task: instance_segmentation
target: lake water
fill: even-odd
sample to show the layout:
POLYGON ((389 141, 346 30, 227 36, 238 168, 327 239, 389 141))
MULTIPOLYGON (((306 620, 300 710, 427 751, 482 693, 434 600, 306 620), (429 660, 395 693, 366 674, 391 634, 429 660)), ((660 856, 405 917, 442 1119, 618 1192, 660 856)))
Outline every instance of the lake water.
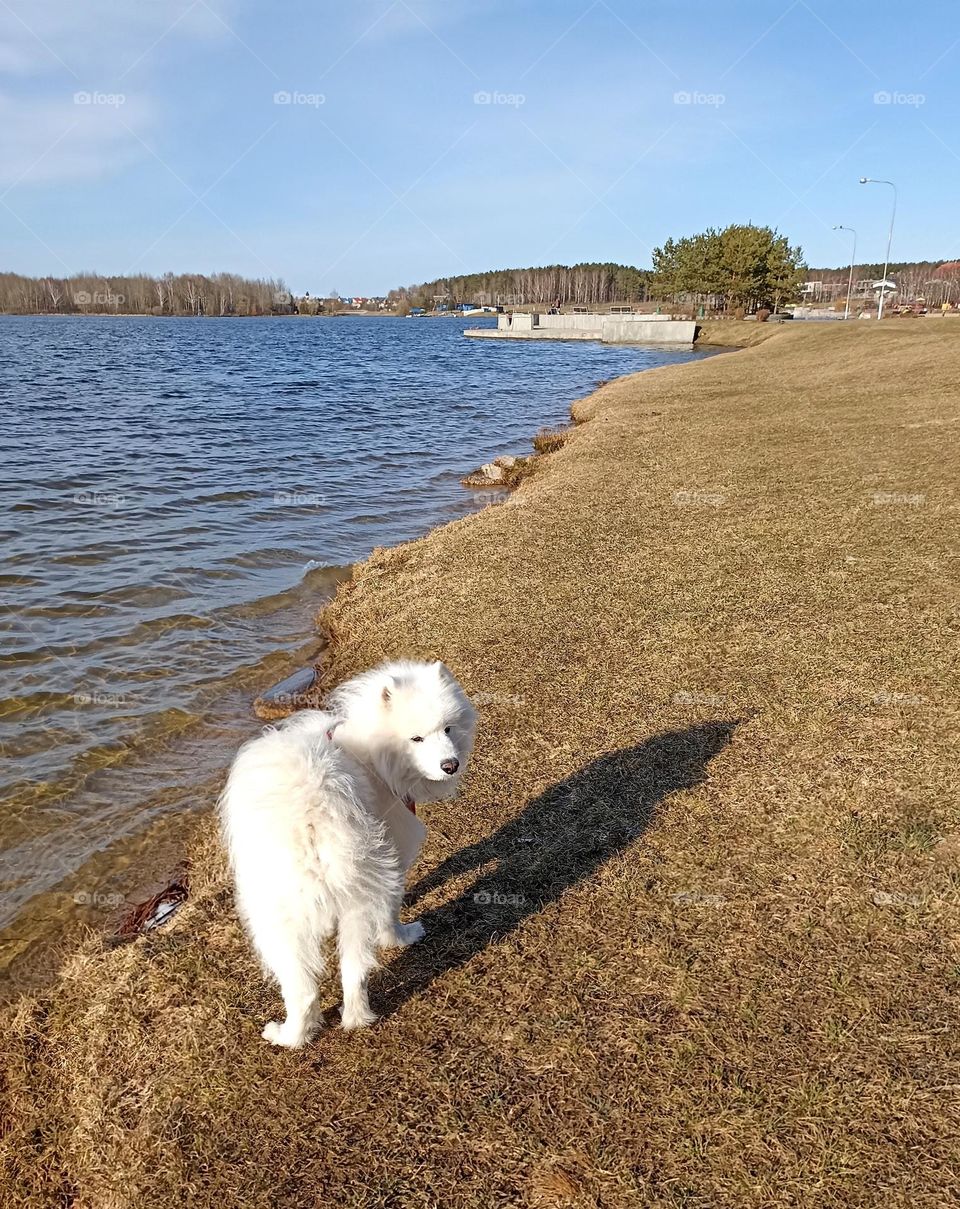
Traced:
POLYGON ((212 806, 218 779, 238 743, 256 729, 250 705, 256 694, 318 653, 313 614, 351 564, 377 546, 407 540, 490 500, 460 487, 461 476, 499 453, 525 453, 537 428, 567 422, 570 404, 605 378, 708 354, 588 343, 470 341, 461 332, 475 320, 382 318, 222 320, 2 316, 0 323, 4 519, 0 563, 4 640, 0 665, 0 740, 5 755, 0 813, 0 972, 39 936, 113 898, 106 890, 131 862, 129 847, 160 818, 212 806))

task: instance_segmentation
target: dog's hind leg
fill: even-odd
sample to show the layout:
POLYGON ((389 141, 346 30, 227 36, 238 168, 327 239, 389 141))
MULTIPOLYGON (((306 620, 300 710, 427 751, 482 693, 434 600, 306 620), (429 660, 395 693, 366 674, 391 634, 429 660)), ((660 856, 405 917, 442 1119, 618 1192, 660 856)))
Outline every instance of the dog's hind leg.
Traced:
POLYGON ((296 1049, 308 1043, 324 1022, 319 1007, 317 992, 317 980, 323 963, 318 950, 314 952, 315 938, 312 934, 273 936, 270 948, 260 947, 266 965, 279 984, 286 1014, 284 1022, 271 1021, 263 1028, 262 1037, 275 1045, 296 1049))
POLYGON ((378 964, 376 939, 378 932, 367 912, 361 909, 347 911, 340 917, 338 941, 341 977, 343 993, 342 1026, 346 1029, 355 1029, 375 1023, 377 1017, 370 1007, 368 993, 369 976, 378 964))
POLYGON ((370 1007, 368 993, 369 976, 378 964, 377 953, 382 937, 393 933, 393 921, 397 919, 403 893, 403 874, 395 847, 389 840, 381 824, 364 821, 371 818, 357 810, 353 815, 358 821, 352 849, 343 861, 337 896, 338 948, 343 995, 342 1024, 345 1029, 355 1029, 374 1023, 377 1017, 370 1007))
POLYGON ((423 924, 416 920, 406 925, 396 920, 381 936, 379 942, 382 947, 408 947, 423 938, 425 931, 423 924))

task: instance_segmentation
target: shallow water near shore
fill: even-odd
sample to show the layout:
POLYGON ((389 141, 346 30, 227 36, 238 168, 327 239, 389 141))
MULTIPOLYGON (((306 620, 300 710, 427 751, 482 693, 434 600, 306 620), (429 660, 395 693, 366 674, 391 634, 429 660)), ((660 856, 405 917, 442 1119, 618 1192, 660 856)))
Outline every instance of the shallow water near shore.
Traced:
POLYGON ((500 344, 463 338, 463 328, 477 321, 372 319, 155 320, 144 318, 0 317, 0 379, 6 404, 3 544, 0 571, 4 604, 0 734, 6 756, 0 810, 0 972, 40 937, 121 900, 136 885, 137 849, 159 820, 207 808, 236 745, 257 729, 250 706, 258 692, 318 654, 313 615, 354 561, 491 502, 491 494, 464 491, 458 480, 480 463, 502 453, 525 453, 537 427, 566 423, 572 401, 590 392, 600 379, 709 355, 705 352, 587 344, 500 344))

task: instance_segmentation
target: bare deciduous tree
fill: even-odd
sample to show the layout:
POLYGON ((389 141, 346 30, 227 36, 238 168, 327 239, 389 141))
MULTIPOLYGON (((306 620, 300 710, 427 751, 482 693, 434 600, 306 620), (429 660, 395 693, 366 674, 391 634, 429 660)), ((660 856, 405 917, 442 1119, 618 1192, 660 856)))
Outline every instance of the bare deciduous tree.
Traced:
POLYGON ((277 301, 290 296, 282 279, 248 280, 232 274, 219 274, 211 278, 196 274, 176 275, 168 273, 158 278, 141 275, 110 278, 93 273, 79 273, 67 278, 30 278, 11 273, 0 273, 0 313, 114 313, 188 315, 264 315, 289 312, 292 308, 277 301))

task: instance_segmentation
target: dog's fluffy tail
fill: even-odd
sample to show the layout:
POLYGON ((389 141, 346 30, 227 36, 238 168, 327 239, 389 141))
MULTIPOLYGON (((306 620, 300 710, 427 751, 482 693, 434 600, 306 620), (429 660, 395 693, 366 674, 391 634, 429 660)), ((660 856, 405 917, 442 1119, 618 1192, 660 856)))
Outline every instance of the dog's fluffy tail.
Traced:
POLYGON ((224 832, 236 883, 237 905, 266 968, 283 985, 300 972, 321 973, 321 941, 337 929, 364 965, 374 963, 378 940, 389 931, 403 893, 403 871, 381 821, 363 804, 374 799, 365 769, 326 737, 335 717, 312 710, 313 717, 299 717, 295 725, 272 728, 243 747, 234 761, 220 803, 224 832))

